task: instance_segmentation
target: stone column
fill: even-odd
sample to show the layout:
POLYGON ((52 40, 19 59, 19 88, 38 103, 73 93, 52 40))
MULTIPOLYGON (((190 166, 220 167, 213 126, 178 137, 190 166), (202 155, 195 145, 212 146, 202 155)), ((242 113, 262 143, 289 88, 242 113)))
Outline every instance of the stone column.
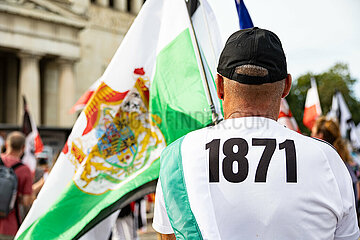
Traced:
POLYGON ((114 7, 117 11, 118 10, 126 12, 127 10, 127 0, 114 0, 114 7))
POLYGON ((138 14, 142 6, 144 1, 142 0, 131 0, 130 3, 131 3, 130 6, 131 13, 136 14, 138 14))
POLYGON ((46 126, 58 126, 58 116, 59 110, 58 112, 59 89, 58 85, 59 75, 59 63, 55 60, 49 60, 44 63, 44 69, 42 74, 43 80, 42 100, 44 101, 42 105, 43 110, 43 114, 42 118, 43 122, 42 124, 46 126))
POLYGON ((109 0, 96 0, 96 3, 101 6, 105 7, 109 7, 109 0))
POLYGON ((40 125, 41 116, 40 115, 41 111, 40 98, 40 75, 39 62, 40 56, 30 53, 19 53, 18 55, 20 59, 19 80, 19 88, 18 103, 19 101, 18 108, 19 116, 18 118, 19 124, 22 124, 23 118, 23 103, 22 96, 25 96, 28 104, 28 109, 31 114, 37 125, 40 125))
MULTIPOLYGON (((6 122, 9 123, 16 124, 18 119, 18 112, 17 108, 18 104, 18 88, 19 90, 18 81, 18 61, 15 55, 12 55, 7 58, 7 66, 6 83, 7 81, 6 87, 6 91, 4 94, 6 98, 5 99, 6 104, 5 113, 6 122)), ((22 118, 22 114, 21 112, 21 116, 22 118)))
POLYGON ((75 81, 73 65, 74 65, 74 61, 66 59, 58 59, 59 67, 59 78, 58 85, 59 89, 58 110, 58 125, 64 127, 72 127, 74 123, 75 119, 74 114, 70 114, 69 111, 75 102, 75 81))

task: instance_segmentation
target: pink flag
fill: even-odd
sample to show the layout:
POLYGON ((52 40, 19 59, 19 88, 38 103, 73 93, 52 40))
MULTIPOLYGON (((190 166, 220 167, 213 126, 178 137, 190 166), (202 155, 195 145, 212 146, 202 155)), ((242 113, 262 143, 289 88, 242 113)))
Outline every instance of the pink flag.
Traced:
POLYGON ((292 114, 288 104, 286 100, 283 98, 281 101, 279 117, 278 118, 278 122, 290 129, 296 131, 300 133, 300 131, 299 129, 296 121, 292 114))
POLYGON ((315 79, 313 77, 311 80, 311 88, 308 90, 306 99, 305 104, 305 108, 303 118, 303 122, 306 127, 311 130, 317 118, 322 114, 320 102, 318 93, 315 79))

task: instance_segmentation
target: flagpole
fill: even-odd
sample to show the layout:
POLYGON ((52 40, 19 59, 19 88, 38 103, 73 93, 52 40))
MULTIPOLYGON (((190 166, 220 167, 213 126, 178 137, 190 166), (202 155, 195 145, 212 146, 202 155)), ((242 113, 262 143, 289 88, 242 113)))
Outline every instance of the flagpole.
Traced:
MULTIPOLYGON (((194 46, 195 50, 198 55, 201 67, 200 68, 200 73, 205 84, 205 90, 207 97, 208 102, 210 106, 210 109, 212 113, 212 120, 215 125, 220 122, 219 116, 217 112, 216 111, 214 103, 212 98, 210 89, 205 72, 204 64, 202 59, 201 56, 198 40, 196 36, 193 24, 191 18, 190 12, 188 10, 188 14, 190 22, 191 29, 193 33, 194 39, 195 37, 195 42, 194 46)), ((186 4, 192 0, 184 0, 186 4)))

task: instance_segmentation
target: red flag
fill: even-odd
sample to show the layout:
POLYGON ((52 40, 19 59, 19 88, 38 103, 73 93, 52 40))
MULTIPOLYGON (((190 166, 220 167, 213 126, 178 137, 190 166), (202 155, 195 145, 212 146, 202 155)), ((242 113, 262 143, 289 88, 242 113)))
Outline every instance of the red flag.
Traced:
POLYGON ((312 78, 311 81, 311 88, 308 90, 306 99, 305 103, 305 107, 303 119, 303 122, 306 127, 311 130, 317 118, 322 114, 319 97, 317 89, 316 82, 314 78, 312 78))
POLYGON ((33 173, 35 172, 36 165, 36 161, 35 154, 37 154, 43 151, 43 144, 40 136, 37 129, 35 122, 31 116, 29 112, 26 100, 24 96, 23 95, 24 109, 24 113, 22 131, 25 135, 26 136, 25 145, 25 149, 23 159, 22 157, 22 162, 28 166, 33 173))
POLYGON ((281 101, 279 117, 278 118, 278 122, 290 129, 296 131, 300 133, 297 123, 291 112, 291 111, 287 102, 285 99, 282 99, 281 101))

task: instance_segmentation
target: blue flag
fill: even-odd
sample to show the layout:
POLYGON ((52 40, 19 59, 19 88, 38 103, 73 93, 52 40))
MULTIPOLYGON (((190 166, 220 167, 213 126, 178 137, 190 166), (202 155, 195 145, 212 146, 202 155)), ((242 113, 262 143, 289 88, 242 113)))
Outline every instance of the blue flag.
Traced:
POLYGON ((241 29, 245 29, 254 27, 254 26, 248 11, 243 1, 244 0, 235 0, 235 2, 239 19, 240 30, 241 29))

